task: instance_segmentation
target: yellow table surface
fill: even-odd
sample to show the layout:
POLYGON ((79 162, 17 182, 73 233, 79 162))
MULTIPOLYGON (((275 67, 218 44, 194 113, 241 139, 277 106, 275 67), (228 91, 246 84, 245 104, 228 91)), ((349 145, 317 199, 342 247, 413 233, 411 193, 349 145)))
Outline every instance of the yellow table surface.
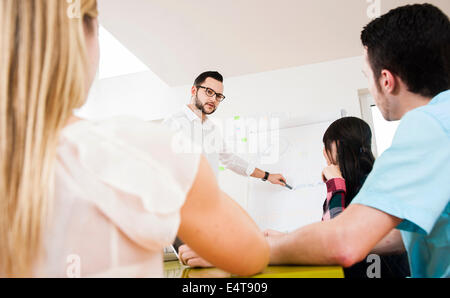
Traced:
MULTIPOLYGON (((269 266, 261 273, 250 277, 253 278, 344 278, 343 267, 327 266, 269 266)), ((167 278, 227 278, 238 277, 240 276, 233 275, 217 268, 192 268, 184 266, 178 261, 164 262, 164 276, 167 278)))

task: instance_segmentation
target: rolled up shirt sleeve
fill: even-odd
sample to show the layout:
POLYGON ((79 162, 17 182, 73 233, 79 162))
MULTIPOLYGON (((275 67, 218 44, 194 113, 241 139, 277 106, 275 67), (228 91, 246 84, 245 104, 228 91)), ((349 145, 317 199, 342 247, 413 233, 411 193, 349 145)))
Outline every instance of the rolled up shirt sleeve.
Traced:
POLYGON ((219 154, 219 159, 222 164, 228 169, 240 175, 245 176, 251 176, 254 172, 256 168, 257 167, 253 164, 240 157, 233 153, 226 153, 224 152, 219 154))

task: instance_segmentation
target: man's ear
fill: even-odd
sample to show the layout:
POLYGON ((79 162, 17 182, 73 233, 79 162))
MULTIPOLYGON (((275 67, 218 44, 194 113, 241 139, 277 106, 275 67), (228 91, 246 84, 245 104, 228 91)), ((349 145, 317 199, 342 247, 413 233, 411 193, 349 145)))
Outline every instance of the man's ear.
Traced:
POLYGON ((397 83, 396 76, 390 71, 385 69, 381 71, 380 81, 379 79, 381 90, 386 94, 391 94, 395 92, 397 87, 397 83))
POLYGON ((197 87, 196 86, 192 86, 191 91, 191 96, 195 96, 197 92, 197 87))

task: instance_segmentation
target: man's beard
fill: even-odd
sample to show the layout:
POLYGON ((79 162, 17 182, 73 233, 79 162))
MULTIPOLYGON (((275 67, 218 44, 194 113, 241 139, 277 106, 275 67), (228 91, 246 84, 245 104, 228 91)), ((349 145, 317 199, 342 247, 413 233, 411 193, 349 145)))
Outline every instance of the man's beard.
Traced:
POLYGON ((205 109, 205 105, 207 104, 202 104, 198 98, 198 96, 196 96, 195 99, 195 105, 197 109, 202 111, 202 113, 206 115, 210 115, 214 113, 215 112, 217 108, 214 108, 214 110, 210 112, 207 112, 205 109))

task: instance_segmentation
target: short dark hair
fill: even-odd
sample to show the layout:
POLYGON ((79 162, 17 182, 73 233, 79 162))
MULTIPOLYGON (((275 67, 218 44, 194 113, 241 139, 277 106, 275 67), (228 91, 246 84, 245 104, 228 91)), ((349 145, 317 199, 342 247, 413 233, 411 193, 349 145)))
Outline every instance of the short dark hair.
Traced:
POLYGON ((416 4, 403 6, 392 10, 386 14, 374 20, 365 27, 361 35, 362 44, 367 47, 369 62, 377 80, 381 77, 381 70, 386 69, 399 76, 407 86, 409 91, 427 97, 433 97, 450 88, 450 24, 448 16, 436 7, 430 4, 416 4))
POLYGON ((198 76, 194 82, 194 86, 199 86, 205 82, 207 78, 212 78, 218 81, 223 83, 223 77, 219 72, 215 71, 206 71, 208 72, 204 72, 198 76))

